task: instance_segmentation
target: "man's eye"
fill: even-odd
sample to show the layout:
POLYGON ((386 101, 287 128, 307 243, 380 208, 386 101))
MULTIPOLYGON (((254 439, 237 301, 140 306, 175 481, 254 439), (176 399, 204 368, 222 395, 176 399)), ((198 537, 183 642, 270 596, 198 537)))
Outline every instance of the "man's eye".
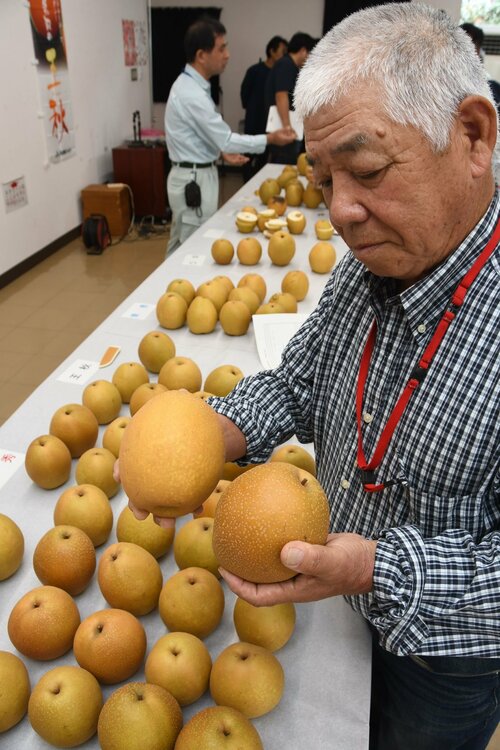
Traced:
POLYGON ((370 181, 375 179, 378 177, 380 177, 386 168, 385 167, 380 169, 368 172, 361 173, 357 173, 356 176, 358 179, 370 181))
POLYGON ((332 182, 331 178, 327 178, 322 180, 318 180, 314 183, 317 188, 321 190, 331 188, 332 184, 332 182))

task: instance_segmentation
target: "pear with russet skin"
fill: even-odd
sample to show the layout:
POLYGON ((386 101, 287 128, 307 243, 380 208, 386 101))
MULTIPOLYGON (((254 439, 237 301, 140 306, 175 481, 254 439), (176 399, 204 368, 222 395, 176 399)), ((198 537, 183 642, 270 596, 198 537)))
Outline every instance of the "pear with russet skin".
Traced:
POLYGON ((336 252, 334 247, 330 242, 324 241, 320 241, 313 246, 309 254, 309 262, 312 271, 319 274, 329 274, 336 262, 336 252))
POLYGON ((250 237, 242 240, 238 243, 237 250, 237 255, 239 262, 243 265, 255 265, 260 261, 262 254, 262 247, 260 243, 256 238, 250 237))
POLYGON ((276 233, 270 238, 268 248, 268 254, 273 264, 279 266, 285 266, 291 261, 295 254, 296 245, 294 238, 287 232, 281 231, 276 233))
POLYGON ((71 455, 70 451, 64 442, 54 435, 43 435, 34 439, 28 447, 25 457, 25 470, 34 483, 44 489, 53 489, 63 484, 68 480, 71 469, 71 455))
POLYGON ((121 395, 116 385, 109 381, 101 379, 93 382, 86 386, 83 392, 82 399, 83 404, 89 408, 94 414, 99 424, 108 424, 118 417, 122 404, 121 395))
POLYGON ((131 417, 147 402, 147 401, 161 393, 166 391, 165 387, 159 383, 155 382, 151 383, 149 382, 141 385, 134 391, 131 397, 129 405, 131 417))
MULTIPOLYGON (((260 304, 260 298, 256 292, 248 286, 244 286, 233 289, 230 293, 228 301, 236 301, 244 303, 247 307, 251 316, 255 313, 260 304)), ((224 325, 221 318, 221 324, 224 328, 224 325)))
POLYGON ((286 313, 296 313, 298 309, 297 302, 296 298, 292 294, 288 292, 282 292, 280 293, 275 293, 270 297, 269 302, 276 303, 281 306, 286 313))
POLYGON ((24 553, 24 536, 20 528, 11 518, 0 512, 0 581, 6 580, 17 571, 21 564, 24 553))
POLYGON ((222 397, 226 396, 245 375, 236 365, 226 364, 218 367, 211 371, 206 377, 204 385, 204 390, 209 392, 217 396, 222 397))
POLYGON ((227 335, 239 336, 247 333, 251 320, 251 313, 249 308, 244 302, 236 300, 228 300, 221 309, 219 317, 222 328, 227 335))
POLYGON ((49 432, 62 440, 68 447, 73 458, 77 458, 84 452, 94 446, 97 440, 99 426, 96 418, 93 412, 85 406, 80 404, 66 404, 58 409, 53 415, 50 423, 49 432))
POLYGON ((108 425, 103 435, 102 442, 103 448, 107 449, 116 457, 118 457, 120 445, 124 430, 130 421, 131 417, 119 416, 108 425))
POLYGON ((200 368, 191 358, 178 356, 167 361, 160 371, 158 378, 158 382, 170 390, 186 389, 192 393, 200 390, 202 382, 202 374, 200 368))
POLYGON ((166 329, 176 329, 180 328, 185 324, 187 312, 188 304, 183 296, 177 292, 169 291, 163 294, 158 300, 156 308, 156 313, 159 324, 166 329))
POLYGON ((265 281, 263 277, 259 274, 253 273, 249 273, 244 275, 239 281, 237 287, 248 287, 254 291, 259 298, 260 302, 264 301, 267 291, 267 286, 265 281))
POLYGON ((281 191, 281 187, 279 183, 276 179, 272 178, 268 178, 262 182, 259 188, 259 196, 263 204, 267 205, 269 200, 273 197, 279 195, 281 191))
POLYGON ((214 241, 211 248, 211 255, 215 262, 220 265, 226 265, 230 264, 234 256, 234 248, 232 243, 226 239, 221 238, 214 241))
POLYGON ((309 288, 309 281, 307 276, 302 270, 294 270, 288 272, 284 277, 281 283, 282 292, 292 294, 298 302, 303 300, 306 296, 309 288))
POLYGON ((113 476, 113 470, 116 459, 115 455, 105 448, 93 448, 83 454, 78 461, 75 472, 75 478, 78 484, 92 484, 103 490, 110 499, 119 491, 119 485, 115 480, 113 476))
POLYGON ((174 292, 178 294, 183 297, 185 301, 188 306, 194 298, 196 293, 193 285, 188 279, 178 278, 171 281, 168 285, 166 291, 169 292, 174 292))
POLYGON ((139 359, 147 370, 154 373, 158 373, 165 362, 176 354, 176 349, 173 340, 166 334, 160 331, 155 330, 148 333, 141 339, 138 350, 139 359))
POLYGON ((112 381, 119 391, 122 399, 122 402, 126 404, 130 402, 131 397, 135 390, 141 385, 149 382, 149 376, 145 367, 140 362, 128 362, 120 365, 113 374, 112 381))
POLYGON ((211 333, 216 328, 218 317, 218 311, 213 301, 207 297, 197 296, 191 303, 188 309, 187 318, 188 327, 191 333, 196 334, 204 334, 211 333))

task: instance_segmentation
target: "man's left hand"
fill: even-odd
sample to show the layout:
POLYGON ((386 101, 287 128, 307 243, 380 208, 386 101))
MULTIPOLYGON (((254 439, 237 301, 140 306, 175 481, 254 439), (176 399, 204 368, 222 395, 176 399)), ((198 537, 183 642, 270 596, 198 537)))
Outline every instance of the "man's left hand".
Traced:
POLYGON ((241 154, 227 153, 223 152, 222 155, 224 162, 230 165, 236 166, 240 166, 245 164, 249 161, 249 157, 245 156, 241 154))
POLYGON ((221 574, 233 592, 255 606, 270 606, 278 603, 314 601, 338 595, 350 595, 369 592, 372 588, 376 543, 356 534, 344 533, 329 535, 325 546, 310 544, 298 541, 292 541, 285 545, 281 552, 281 563, 298 574, 292 579, 279 583, 257 584, 246 581, 221 568, 221 574))

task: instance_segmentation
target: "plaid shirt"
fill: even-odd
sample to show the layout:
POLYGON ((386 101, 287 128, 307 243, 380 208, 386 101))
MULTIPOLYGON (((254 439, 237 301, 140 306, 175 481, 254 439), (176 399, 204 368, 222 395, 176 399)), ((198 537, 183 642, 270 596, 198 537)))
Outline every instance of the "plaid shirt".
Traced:
POLYGON ((374 316, 379 328, 364 393, 362 430, 365 455, 369 461, 380 434, 397 399, 430 338, 455 289, 491 236, 500 213, 500 199, 497 191, 486 214, 460 246, 435 271, 398 295, 392 281, 374 276, 349 254, 337 267, 328 282, 317 307, 286 348, 279 368, 243 379, 227 398, 210 400, 212 407, 232 420, 244 432, 247 442, 246 462, 265 462, 275 446, 296 435, 300 442, 314 442, 319 480, 328 495, 331 509, 331 529, 378 539, 372 592, 348 598, 354 608, 377 628, 383 647, 397 654, 500 657, 500 411, 500 262, 496 250, 465 297, 465 302, 445 337, 425 379, 410 400, 377 473, 377 482, 403 476, 409 484, 394 486, 374 495, 364 492, 356 466, 357 436, 355 398, 360 359, 374 316))

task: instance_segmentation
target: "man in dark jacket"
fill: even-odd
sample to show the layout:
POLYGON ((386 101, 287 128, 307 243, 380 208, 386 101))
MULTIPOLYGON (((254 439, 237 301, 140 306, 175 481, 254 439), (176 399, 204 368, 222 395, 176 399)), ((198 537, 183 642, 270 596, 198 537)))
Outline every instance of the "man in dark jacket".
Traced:
MULTIPOLYGON (((268 43, 266 47, 266 59, 250 66, 247 70, 242 83, 240 92, 242 106, 245 110, 245 117, 244 130, 245 134, 259 134, 265 132, 266 128, 268 108, 265 99, 265 87, 268 76, 275 63, 287 53, 287 41, 279 36, 274 36, 268 43)), ((255 174, 268 160, 268 149, 264 153, 250 156, 250 161, 243 168, 244 176, 246 180, 255 174)))

